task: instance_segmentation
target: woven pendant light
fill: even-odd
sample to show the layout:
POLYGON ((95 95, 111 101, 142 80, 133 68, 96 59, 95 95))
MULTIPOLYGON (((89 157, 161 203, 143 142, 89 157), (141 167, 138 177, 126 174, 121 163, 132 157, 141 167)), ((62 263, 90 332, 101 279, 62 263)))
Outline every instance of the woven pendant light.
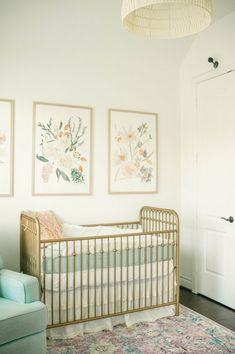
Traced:
POLYGON ((166 38, 174 38, 187 36, 201 31, 207 27, 211 22, 212 6, 212 0, 123 0, 122 9, 122 22, 124 27, 131 32, 151 37, 166 38))

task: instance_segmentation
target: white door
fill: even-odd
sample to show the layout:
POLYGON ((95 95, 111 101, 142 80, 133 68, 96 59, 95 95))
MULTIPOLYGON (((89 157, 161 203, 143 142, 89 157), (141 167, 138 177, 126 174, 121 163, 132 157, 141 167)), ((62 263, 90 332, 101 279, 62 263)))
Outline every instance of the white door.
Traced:
POLYGON ((197 259, 198 283, 198 292, 223 304, 234 309, 235 307, 235 222, 233 218, 235 219, 235 72, 233 71, 202 82, 198 84, 197 97, 197 154, 197 217, 198 255, 197 259))

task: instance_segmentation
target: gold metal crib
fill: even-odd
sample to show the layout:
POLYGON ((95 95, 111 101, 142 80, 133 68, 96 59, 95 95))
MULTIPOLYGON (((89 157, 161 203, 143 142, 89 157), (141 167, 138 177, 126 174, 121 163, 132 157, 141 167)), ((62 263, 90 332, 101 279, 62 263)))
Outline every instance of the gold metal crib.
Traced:
MULTIPOLYGON (((21 258, 21 271, 37 277, 42 290, 42 301, 47 305, 49 317, 48 328, 62 326, 147 310, 171 305, 175 305, 175 314, 179 315, 179 218, 175 211, 145 206, 140 210, 139 221, 107 224, 99 224, 104 226, 117 228, 117 233, 97 236, 82 237, 65 237, 60 239, 40 240, 40 224, 37 218, 33 218, 22 211, 20 222, 21 258)), ((98 225, 85 225, 90 228, 98 225)))

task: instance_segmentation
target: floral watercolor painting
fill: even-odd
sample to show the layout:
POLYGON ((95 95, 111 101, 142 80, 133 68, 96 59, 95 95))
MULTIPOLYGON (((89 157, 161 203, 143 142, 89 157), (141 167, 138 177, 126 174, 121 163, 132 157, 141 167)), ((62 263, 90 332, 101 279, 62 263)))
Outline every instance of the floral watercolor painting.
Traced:
POLYGON ((91 109, 86 107, 70 106, 39 103, 35 103, 35 138, 34 161, 34 194, 90 194, 90 142, 91 120, 91 109))
POLYGON ((6 100, 0 99, 0 196, 13 196, 13 124, 14 116, 13 118, 14 106, 14 101, 10 100, 6 100))
POLYGON ((110 176, 109 185, 110 193, 151 193, 156 192, 157 171, 157 149, 156 144, 157 118, 156 114, 116 110, 110 110, 109 122, 110 132, 109 140, 110 146, 110 176))

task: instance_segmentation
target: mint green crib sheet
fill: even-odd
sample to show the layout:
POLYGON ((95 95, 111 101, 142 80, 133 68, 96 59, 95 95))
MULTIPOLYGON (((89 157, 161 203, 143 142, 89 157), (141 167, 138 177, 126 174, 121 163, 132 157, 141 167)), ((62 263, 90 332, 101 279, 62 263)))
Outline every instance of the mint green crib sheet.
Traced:
POLYGON ((50 247, 52 246, 47 247, 46 252, 41 259, 41 272, 45 274, 53 274, 82 271, 83 270, 102 269, 120 267, 135 266, 157 262, 170 261, 173 257, 174 248, 172 243, 164 243, 157 246, 150 247, 150 246, 138 248, 133 248, 118 250, 113 250, 102 252, 89 253, 87 252, 77 253, 74 255, 63 255, 59 256, 58 252, 53 251, 52 254, 50 247))

